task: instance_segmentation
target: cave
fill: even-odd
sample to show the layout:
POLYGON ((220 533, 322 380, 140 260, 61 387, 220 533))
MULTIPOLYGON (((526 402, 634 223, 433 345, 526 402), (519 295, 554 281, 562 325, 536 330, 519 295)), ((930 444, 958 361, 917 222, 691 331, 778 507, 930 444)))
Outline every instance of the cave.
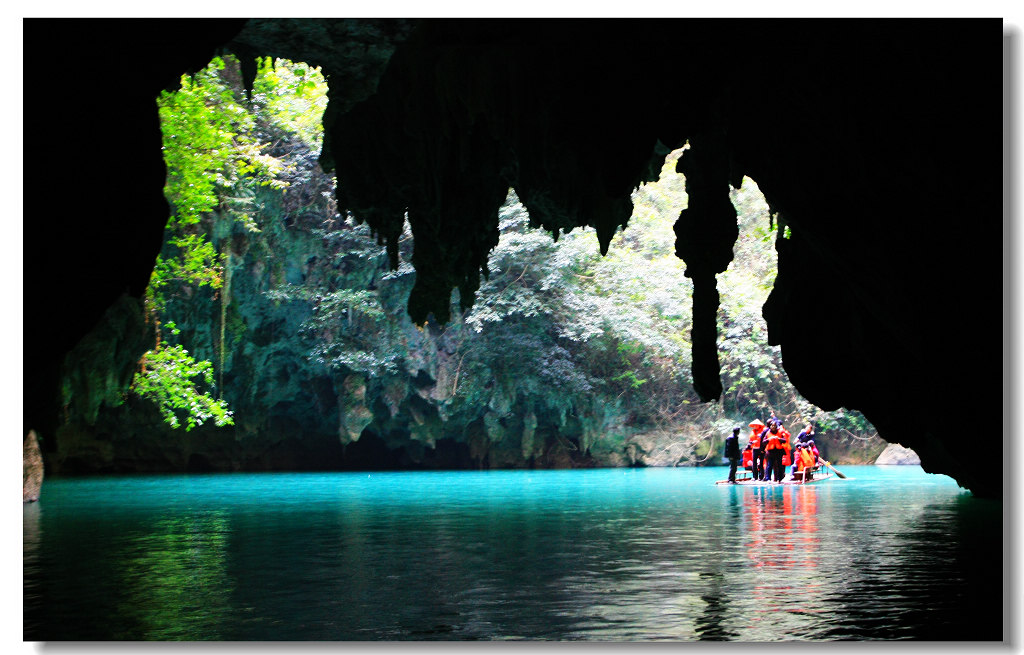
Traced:
POLYGON ((716 275, 730 263, 736 223, 727 192, 747 175, 760 186, 777 221, 791 229, 792 237, 778 242, 779 273, 764 312, 772 344, 781 345, 786 373, 803 396, 823 409, 844 407, 861 411, 886 439, 916 450, 926 471, 947 474, 978 496, 1001 498, 1003 478, 967 461, 967 442, 999 443, 1005 424, 1004 336, 983 331, 1003 318, 1002 30, 1001 20, 402 20, 396 19, 28 20, 24 21, 25 68, 53 74, 60 100, 34 101, 37 91, 25 89, 25 142, 23 436, 34 429, 51 452, 60 415, 59 371, 65 356, 113 305, 143 296, 168 216, 155 96, 222 51, 252 65, 254 56, 283 57, 321 67, 331 83, 322 163, 339 177, 338 203, 369 224, 394 253, 406 211, 418 242, 412 262, 419 277, 408 307, 413 320, 445 319, 452 288, 471 304, 488 251, 497 240, 497 210, 513 185, 537 224, 557 234, 586 224, 596 228, 604 246, 630 216, 630 190, 657 175, 659 156, 687 142, 692 148, 683 161, 691 203, 676 225, 677 251, 694 281, 694 386, 705 401, 721 395, 715 346, 716 275), (97 88, 116 83, 118 106, 97 101, 97 88), (968 416, 969 398, 1000 407, 968 416), (754 69, 739 87, 737 71, 754 69))

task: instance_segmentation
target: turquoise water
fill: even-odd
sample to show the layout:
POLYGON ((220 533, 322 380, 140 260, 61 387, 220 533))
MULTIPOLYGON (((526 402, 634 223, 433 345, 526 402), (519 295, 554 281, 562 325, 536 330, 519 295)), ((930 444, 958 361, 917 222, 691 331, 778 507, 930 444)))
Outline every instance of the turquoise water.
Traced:
POLYGON ((798 488, 744 488, 712 484, 726 475, 725 468, 619 469, 544 471, 177 475, 46 480, 40 501, 24 507, 24 639, 30 641, 81 640, 455 640, 535 639, 616 641, 725 639, 746 641, 849 639, 1001 640, 1003 613, 1001 504, 973 498, 948 477, 925 474, 919 467, 840 467, 851 478, 798 488))

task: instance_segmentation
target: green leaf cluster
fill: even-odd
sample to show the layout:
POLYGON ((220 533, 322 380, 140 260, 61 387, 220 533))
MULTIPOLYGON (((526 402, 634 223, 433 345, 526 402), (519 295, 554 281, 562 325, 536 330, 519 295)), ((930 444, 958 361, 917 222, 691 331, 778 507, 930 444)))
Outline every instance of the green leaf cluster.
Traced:
POLYGON ((208 361, 195 361, 181 345, 168 346, 166 342, 161 342, 160 347, 146 352, 141 361, 141 370, 135 374, 131 386, 132 392, 155 403, 164 419, 171 427, 176 428, 183 424, 186 432, 212 419, 217 426, 233 425, 233 418, 226 402, 214 398, 207 392, 200 391, 196 386, 197 380, 208 386, 213 386, 213 364, 208 361))
POLYGON ((262 140, 259 121, 248 109, 240 87, 237 61, 218 57, 193 76, 182 76, 180 90, 162 92, 157 101, 163 136, 163 154, 168 173, 164 191, 171 207, 165 235, 165 247, 158 257, 150 282, 147 298, 153 311, 163 311, 168 286, 221 287, 224 258, 207 239, 211 225, 203 219, 216 212, 242 223, 250 232, 259 230, 254 215, 254 190, 260 187, 283 189, 288 185, 280 179, 287 166, 281 159, 266 153, 269 144, 262 140))
MULTIPOLYGON (((191 297, 195 290, 205 287, 225 295, 225 258, 223 240, 237 223, 250 233, 258 233, 259 188, 283 190, 289 185, 283 178, 290 168, 284 157, 270 153, 272 125, 287 114, 283 99, 271 104, 273 111, 246 101, 238 64, 233 58, 217 58, 195 75, 182 77, 179 90, 162 92, 156 101, 163 135, 163 154, 168 173, 164 191, 171 209, 165 230, 164 246, 157 258, 146 294, 147 310, 158 326, 161 321, 174 325, 168 309, 170 297, 191 297)), ((196 390, 193 377, 213 384, 213 363, 193 360, 181 344, 170 346, 158 335, 156 347, 145 354, 131 391, 156 403, 168 424, 175 428, 184 424, 187 430, 212 418, 217 426, 232 424, 226 403, 196 390)), ((284 98, 299 95, 307 106, 326 96, 326 85, 313 75, 299 85, 287 81, 288 76, 306 78, 296 72, 279 74, 264 61, 257 81, 261 94, 284 98)), ((319 116, 302 119, 319 123, 319 116)), ((220 344, 222 363, 225 344, 220 344)), ((222 310, 222 323, 228 314, 222 310)))
POLYGON ((281 59, 266 58, 259 59, 257 77, 254 84, 253 99, 257 111, 267 116, 270 121, 282 131, 296 136, 307 146, 318 152, 322 146, 323 126, 321 119, 327 105, 327 85, 319 67, 315 68, 281 59))

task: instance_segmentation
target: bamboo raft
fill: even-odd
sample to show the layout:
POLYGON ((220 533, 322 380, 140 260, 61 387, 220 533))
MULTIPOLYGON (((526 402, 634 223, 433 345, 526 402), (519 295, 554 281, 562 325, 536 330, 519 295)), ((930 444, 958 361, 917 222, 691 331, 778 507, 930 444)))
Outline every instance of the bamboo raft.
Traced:
MULTIPOLYGON (((746 486, 763 487, 789 485, 806 485, 829 481, 838 477, 845 478, 845 476, 837 475, 838 472, 833 473, 834 469, 819 466, 812 469, 807 469, 799 474, 795 475, 787 473, 781 482, 765 480, 754 480, 750 471, 737 472, 736 486, 746 486)), ((714 484, 721 485, 730 485, 729 480, 719 480, 714 484)))

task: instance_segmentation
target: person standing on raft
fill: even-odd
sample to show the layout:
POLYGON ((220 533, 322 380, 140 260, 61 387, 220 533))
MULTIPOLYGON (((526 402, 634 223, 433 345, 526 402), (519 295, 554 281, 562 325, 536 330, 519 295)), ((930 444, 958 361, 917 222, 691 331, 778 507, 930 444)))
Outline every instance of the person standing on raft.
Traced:
POLYGON ((766 457, 768 461, 768 467, 765 472, 765 480, 769 479, 769 473, 778 484, 782 482, 784 475, 783 457, 787 444, 784 436, 779 431, 779 426, 778 422, 770 421, 767 430, 761 434, 761 438, 762 444, 765 444, 766 457))
POLYGON ((725 441, 725 457, 730 461, 730 467, 728 481, 734 484, 736 483, 736 473, 739 460, 741 456, 739 445, 738 437, 741 427, 735 427, 731 436, 727 437, 725 441))
POLYGON ((768 439, 771 432, 775 425, 773 417, 767 420, 767 425, 762 431, 760 435, 760 446, 762 453, 763 470, 761 475, 761 479, 766 480, 770 480, 771 474, 771 463, 768 459, 768 439))
POLYGON ((791 464, 792 460, 792 445, 793 439, 791 434, 784 426, 780 419, 776 419, 776 423, 782 442, 784 451, 782 463, 783 469, 783 477, 785 477, 785 467, 791 464))
POLYGON ((753 480, 761 480, 763 477, 763 450, 761 446, 761 435, 765 427, 759 419, 756 419, 748 425, 752 430, 749 440, 749 445, 751 449, 751 471, 753 480))

